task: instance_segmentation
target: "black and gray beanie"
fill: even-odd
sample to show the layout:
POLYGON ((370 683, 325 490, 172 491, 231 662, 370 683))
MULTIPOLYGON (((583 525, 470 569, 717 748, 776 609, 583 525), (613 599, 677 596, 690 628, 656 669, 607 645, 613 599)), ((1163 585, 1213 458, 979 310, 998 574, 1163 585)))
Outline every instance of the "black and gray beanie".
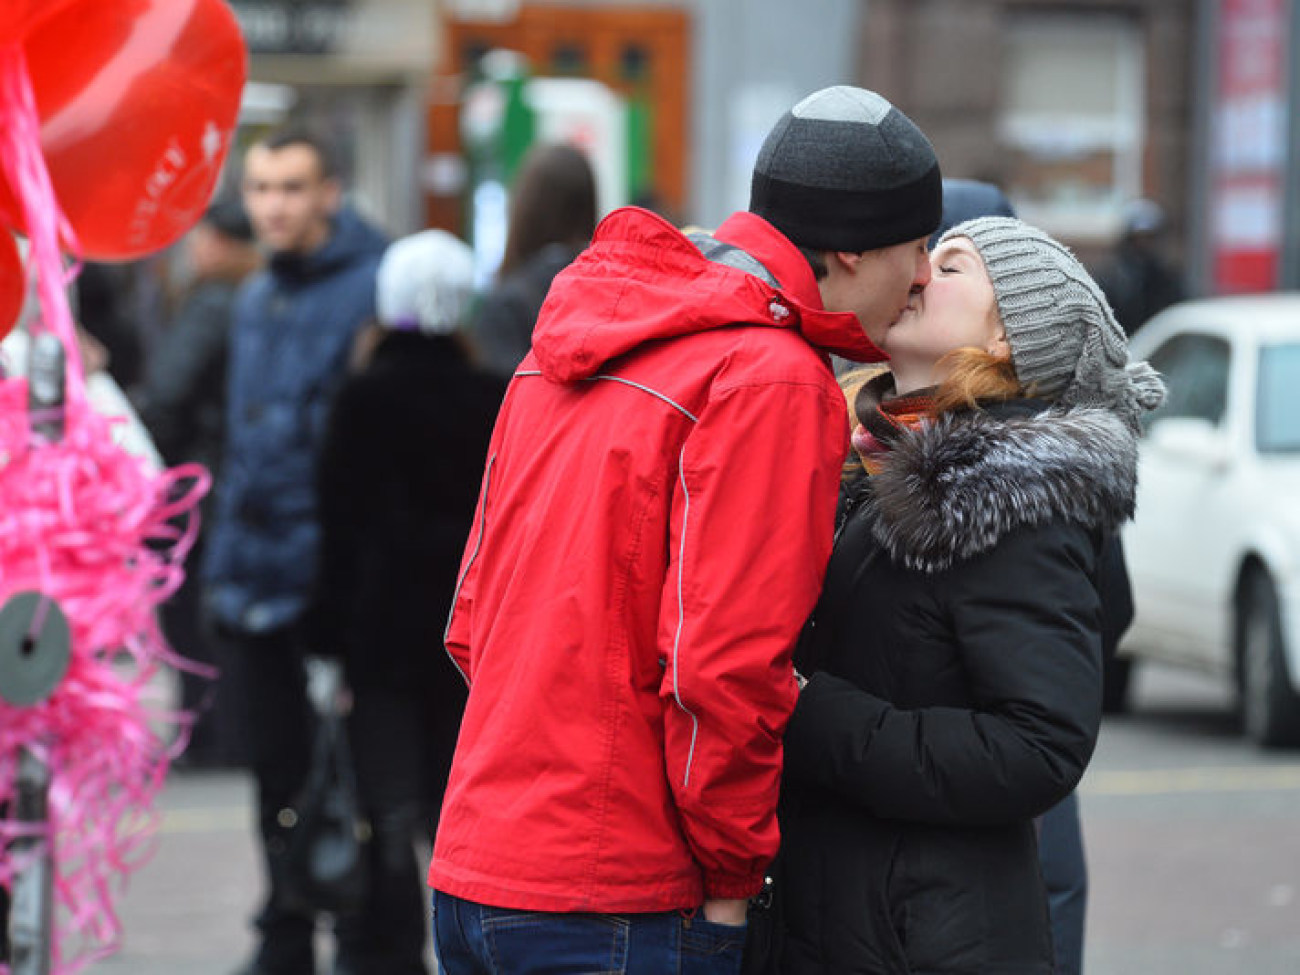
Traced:
POLYGON ((941 242, 956 237, 967 237, 978 250, 991 279, 1017 377, 1039 397, 1066 405, 1093 405, 1112 409, 1136 429, 1141 412, 1160 406, 1166 390, 1161 379, 1145 362, 1129 363, 1126 338, 1099 287, 1069 249, 1045 233, 1015 218, 984 217, 960 223, 944 234, 941 242))
POLYGON ((940 168, 932 146, 920 129, 890 102, 870 90, 837 85, 811 94, 785 114, 766 138, 754 167, 749 210, 769 221, 796 245, 814 250, 860 252, 927 237, 938 227, 943 207, 940 168))

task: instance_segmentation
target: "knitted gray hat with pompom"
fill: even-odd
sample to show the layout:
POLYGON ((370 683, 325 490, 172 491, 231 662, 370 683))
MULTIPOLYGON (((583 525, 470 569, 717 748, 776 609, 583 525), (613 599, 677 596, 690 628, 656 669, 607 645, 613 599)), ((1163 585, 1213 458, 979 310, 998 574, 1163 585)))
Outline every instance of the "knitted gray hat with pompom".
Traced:
POLYGON ((1066 247, 1041 231, 1015 218, 983 217, 953 226, 940 240, 967 237, 978 250, 991 279, 1017 377, 1035 396, 1067 406, 1086 405, 1110 408, 1136 429, 1141 412, 1155 408, 1164 400, 1165 384, 1146 362, 1129 363, 1126 338, 1098 285, 1066 247))

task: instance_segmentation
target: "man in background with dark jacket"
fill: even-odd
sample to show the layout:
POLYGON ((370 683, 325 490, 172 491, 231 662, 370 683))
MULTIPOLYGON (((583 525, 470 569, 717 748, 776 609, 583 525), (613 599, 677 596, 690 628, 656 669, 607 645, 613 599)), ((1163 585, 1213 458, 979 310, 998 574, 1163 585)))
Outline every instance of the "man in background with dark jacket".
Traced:
POLYGON ((228 365, 227 438, 205 568, 208 611, 224 641, 223 681, 232 682, 242 707, 250 763, 258 788, 259 824, 269 886, 268 898, 257 920, 262 940, 246 975, 314 975, 312 915, 286 902, 282 875, 288 817, 280 816, 302 785, 310 759, 312 722, 297 626, 310 594, 319 541, 314 474, 332 396, 343 379, 354 334, 374 315, 375 275, 386 242, 381 234, 342 205, 342 187, 331 152, 318 137, 303 131, 284 131, 252 145, 244 159, 243 199, 259 243, 269 252, 268 268, 249 279, 236 301, 228 365))

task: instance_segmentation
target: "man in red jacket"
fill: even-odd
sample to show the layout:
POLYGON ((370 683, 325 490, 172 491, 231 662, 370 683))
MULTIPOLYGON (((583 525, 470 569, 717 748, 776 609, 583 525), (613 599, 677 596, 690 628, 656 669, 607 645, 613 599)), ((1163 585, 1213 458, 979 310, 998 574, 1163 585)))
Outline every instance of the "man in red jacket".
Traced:
POLYGON ((832 542, 833 515, 848 433, 844 402, 829 365, 828 352, 862 362, 884 359, 875 344, 930 276, 925 242, 941 218, 941 180, 932 146, 909 119, 873 91, 835 86, 807 97, 776 123, 756 162, 749 211, 734 214, 713 235, 686 236, 647 210, 620 209, 603 220, 589 248, 556 279, 497 420, 446 636, 446 647, 471 685, 429 873, 439 962, 446 975, 505 972, 732 971, 739 967, 747 899, 757 892, 779 841, 776 815, 782 733, 797 696, 789 652, 818 592, 832 542))

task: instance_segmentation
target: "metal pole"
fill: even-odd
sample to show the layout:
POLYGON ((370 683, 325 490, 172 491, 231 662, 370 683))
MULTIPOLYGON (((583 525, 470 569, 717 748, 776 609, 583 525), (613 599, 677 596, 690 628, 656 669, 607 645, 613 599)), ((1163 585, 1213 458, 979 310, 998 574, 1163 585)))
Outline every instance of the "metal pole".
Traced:
POLYGON ((53 909, 53 878, 52 837, 48 833, 48 793, 51 773, 43 760, 26 746, 20 748, 14 810, 18 822, 32 824, 40 833, 19 838, 12 845, 14 861, 21 866, 14 878, 9 923, 9 939, 11 951, 11 972, 15 975, 49 975, 52 961, 51 921, 53 909))
MULTIPOLYGON (((25 745, 19 749, 14 808, 15 820, 33 828, 13 843, 14 862, 21 866, 14 877, 8 923, 12 975, 49 975, 52 964, 53 875, 53 837, 48 816, 48 799, 51 771, 39 754, 25 745)), ((38 441, 53 442, 63 438, 66 394, 66 351, 57 335, 43 331, 34 337, 29 362, 29 412, 33 434, 38 441)), ((39 632, 32 632, 24 643, 24 651, 36 652, 39 632)), ((36 629, 44 625, 43 618, 36 629)))

